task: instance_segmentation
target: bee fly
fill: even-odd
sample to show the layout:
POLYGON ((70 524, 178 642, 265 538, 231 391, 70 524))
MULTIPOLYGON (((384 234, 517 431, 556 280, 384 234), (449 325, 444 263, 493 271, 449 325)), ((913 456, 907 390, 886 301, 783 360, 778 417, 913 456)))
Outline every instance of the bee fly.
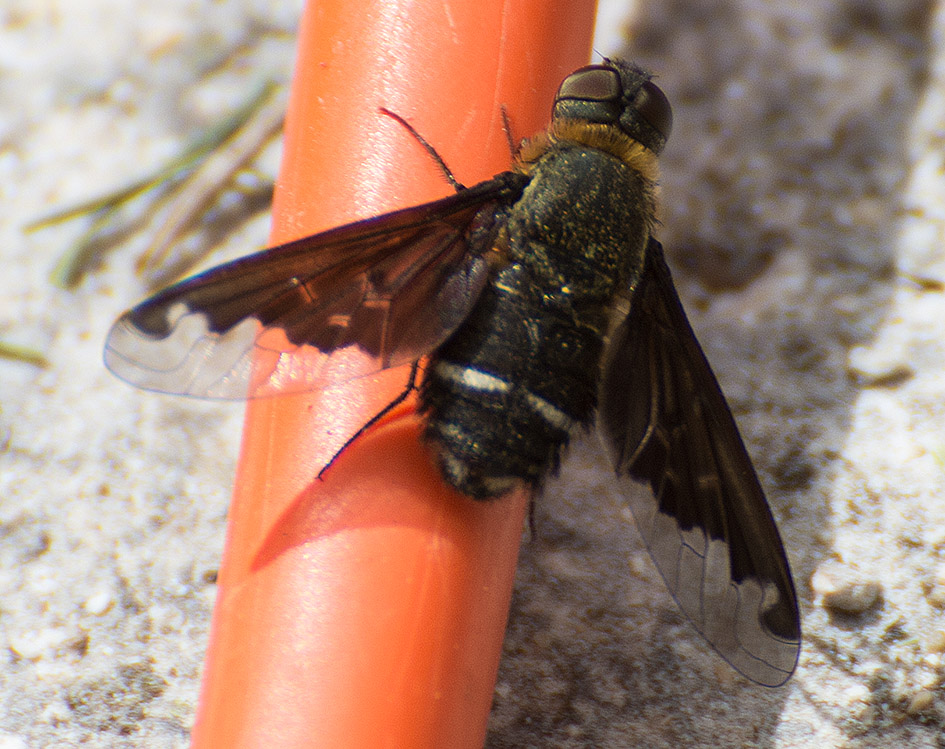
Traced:
POLYGON ((737 670, 761 685, 780 686, 794 670, 801 644, 796 594, 780 537, 730 411, 682 309, 659 243, 652 237, 656 211, 657 160, 672 126, 671 105, 647 72, 621 60, 580 68, 564 80, 556 96, 549 130, 525 143, 510 171, 443 199, 333 229, 237 260, 171 286, 122 315, 109 333, 105 354, 107 368, 130 383, 150 390, 214 398, 258 397, 325 387, 352 378, 349 356, 353 350, 371 362, 367 373, 412 362, 411 390, 421 357, 429 356, 419 389, 419 409, 426 416, 425 436, 448 484, 479 501, 525 486, 537 491, 572 435, 596 422, 596 429, 613 469, 613 482, 632 510, 650 554, 676 601, 701 634, 737 670))

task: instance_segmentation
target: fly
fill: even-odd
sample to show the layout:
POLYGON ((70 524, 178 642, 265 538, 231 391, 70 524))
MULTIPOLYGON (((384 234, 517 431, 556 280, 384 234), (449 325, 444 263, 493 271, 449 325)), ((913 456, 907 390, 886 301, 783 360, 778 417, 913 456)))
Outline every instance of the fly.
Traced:
POLYGON ((419 387, 419 410, 425 417, 424 435, 447 483, 473 499, 485 501, 522 486, 537 493, 572 436, 593 426, 609 459, 614 483, 631 508, 648 550, 677 603, 706 640, 737 670, 760 685, 784 684, 795 668, 801 643, 796 593, 779 533, 726 401, 683 311, 654 231, 658 156, 672 127, 671 106, 645 70, 617 59, 572 72, 558 89, 548 130, 524 143, 510 171, 448 197, 316 234, 231 262, 171 286, 122 315, 109 333, 104 357, 109 370, 137 387, 210 398, 251 398, 322 388, 351 379, 350 353, 370 362, 359 376, 412 362, 411 390, 421 357, 427 357, 419 387))

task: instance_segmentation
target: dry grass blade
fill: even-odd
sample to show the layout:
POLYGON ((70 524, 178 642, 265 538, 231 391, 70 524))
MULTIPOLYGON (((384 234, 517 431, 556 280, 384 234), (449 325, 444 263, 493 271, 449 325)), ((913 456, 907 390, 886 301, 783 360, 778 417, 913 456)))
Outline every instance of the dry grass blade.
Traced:
MULTIPOLYGON (((200 175, 201 189, 206 195, 208 180, 199 167, 219 152, 226 154, 212 173, 226 173, 226 164, 240 163, 228 172, 230 178, 258 152, 265 140, 261 140, 260 128, 265 126, 268 140, 278 129, 272 124, 275 110, 279 105, 275 96, 280 87, 276 82, 266 82, 257 89, 244 105, 204 132, 177 156, 151 174, 113 192, 55 212, 27 224, 24 231, 34 231, 83 216, 90 216, 93 222, 62 257, 51 274, 52 281, 62 288, 74 288, 90 270, 100 262, 104 253, 140 229, 156 208, 169 200, 176 191, 185 189, 192 200, 194 194, 188 186, 194 175, 200 175), (119 221, 119 213, 132 200, 151 191, 155 193, 143 219, 119 221), (241 160, 232 154, 238 141, 247 152, 241 160), (263 112, 264 120, 260 125, 260 116, 263 112)), ((162 235, 180 236, 179 231, 163 231, 162 235)), ((181 213, 172 211, 172 218, 181 213)))

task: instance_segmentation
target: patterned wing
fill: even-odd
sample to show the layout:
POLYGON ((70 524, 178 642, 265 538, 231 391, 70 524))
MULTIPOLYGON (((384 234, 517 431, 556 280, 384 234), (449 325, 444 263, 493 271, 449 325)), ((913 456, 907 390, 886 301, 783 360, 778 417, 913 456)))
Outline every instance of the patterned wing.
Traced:
POLYGON ((800 645, 800 623, 794 586, 783 546, 760 485, 721 390, 685 316, 657 241, 650 240, 644 272, 631 298, 630 311, 611 337, 601 385, 597 430, 612 459, 620 485, 650 553, 675 600, 706 640, 737 670, 760 685, 777 686, 787 681, 796 666, 800 645))
POLYGON ((210 398, 246 398, 312 390, 415 360, 435 348, 466 318, 487 279, 488 267, 483 255, 492 247, 502 211, 519 197, 528 178, 507 173, 446 198, 333 229, 228 263, 169 287, 122 315, 111 329, 106 342, 105 366, 131 384, 150 390, 210 398))

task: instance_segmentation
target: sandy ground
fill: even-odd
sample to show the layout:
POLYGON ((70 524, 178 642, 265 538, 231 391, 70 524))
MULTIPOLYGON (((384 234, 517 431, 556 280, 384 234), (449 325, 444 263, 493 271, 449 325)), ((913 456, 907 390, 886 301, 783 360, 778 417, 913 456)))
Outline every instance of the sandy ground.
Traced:
MULTIPOLYGON (((945 8, 933 2, 865 0, 795 2, 672 0, 628 10, 613 2, 601 52, 621 52, 653 69, 675 107, 676 127, 663 160, 664 224, 660 232, 691 320, 728 396, 783 533, 801 597, 806 641, 797 673, 785 688, 769 690, 747 683, 716 657, 684 622, 617 507, 596 497, 580 451, 537 508, 537 537, 524 546, 488 743, 490 747, 587 746, 937 747, 943 745, 945 621, 945 241, 945 8)), ((114 380, 101 366, 101 342, 114 317, 144 294, 132 264, 148 238, 138 234, 73 292, 51 286, 48 271, 83 228, 80 222, 24 235, 23 224, 51 210, 126 184, 165 160, 264 77, 288 78, 298 3, 86 0, 80 3, 6 0, 0 20, 0 339, 40 349, 49 368, 0 359, 0 746, 185 746, 193 718, 241 422, 241 408, 142 394, 114 380)), ((241 227, 229 240, 231 250, 263 246, 268 226, 263 216, 241 227)))

